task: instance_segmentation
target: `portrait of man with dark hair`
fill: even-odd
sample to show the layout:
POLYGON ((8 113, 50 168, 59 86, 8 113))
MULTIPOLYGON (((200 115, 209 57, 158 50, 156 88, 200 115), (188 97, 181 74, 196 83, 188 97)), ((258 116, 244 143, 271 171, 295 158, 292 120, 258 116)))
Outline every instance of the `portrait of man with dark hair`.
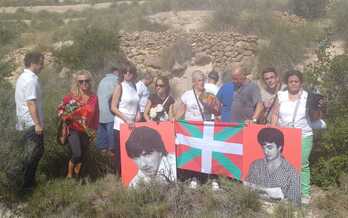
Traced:
POLYGON ((175 153, 171 154, 167 152, 163 141, 161 136, 158 131, 152 128, 144 126, 136 127, 131 133, 128 139, 125 144, 126 152, 129 158, 131 158, 135 163, 137 165, 138 171, 129 184, 130 187, 135 187, 141 183, 147 183, 154 180, 158 182, 168 183, 172 182, 176 180, 176 170, 175 153))
POLYGON ((264 158, 255 160, 249 167, 249 173, 244 182, 244 184, 261 193, 264 198, 275 199, 281 200, 285 199, 299 205, 301 201, 300 186, 300 181, 299 174, 291 164, 284 158, 282 154, 284 146, 284 135, 279 129, 267 127, 260 130, 257 136, 257 140, 263 149, 264 158))

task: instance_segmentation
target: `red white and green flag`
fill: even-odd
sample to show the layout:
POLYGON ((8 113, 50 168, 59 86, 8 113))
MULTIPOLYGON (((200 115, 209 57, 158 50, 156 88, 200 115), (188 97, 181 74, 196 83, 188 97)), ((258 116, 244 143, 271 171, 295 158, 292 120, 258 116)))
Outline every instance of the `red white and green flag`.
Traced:
POLYGON ((243 163, 243 124, 222 123, 206 121, 187 121, 184 120, 175 122, 176 142, 177 167, 183 169, 210 174, 223 175, 240 180, 242 175, 243 163))

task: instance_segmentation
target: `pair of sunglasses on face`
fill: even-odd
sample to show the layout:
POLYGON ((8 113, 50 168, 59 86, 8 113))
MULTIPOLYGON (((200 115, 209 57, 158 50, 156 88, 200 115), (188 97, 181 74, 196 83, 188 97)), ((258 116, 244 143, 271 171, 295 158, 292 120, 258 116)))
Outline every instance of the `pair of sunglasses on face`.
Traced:
POLYGON ((163 84, 155 84, 156 87, 159 87, 162 88, 166 86, 163 84))
POLYGON ((90 79, 85 79, 87 80, 78 80, 78 82, 80 85, 85 84, 90 84, 90 79))

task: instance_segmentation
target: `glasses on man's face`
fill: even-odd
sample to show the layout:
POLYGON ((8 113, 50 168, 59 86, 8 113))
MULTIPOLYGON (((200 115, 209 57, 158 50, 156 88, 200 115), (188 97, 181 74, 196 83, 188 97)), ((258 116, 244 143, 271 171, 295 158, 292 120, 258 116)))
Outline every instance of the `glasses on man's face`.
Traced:
POLYGON ((89 84, 90 82, 90 80, 88 79, 84 80, 78 80, 78 82, 80 85, 85 84, 89 84))
POLYGON ((162 88, 166 86, 163 84, 157 84, 154 86, 162 88))
POLYGON ((124 73, 125 75, 128 74, 133 75, 133 72, 130 72, 128 71, 124 73))

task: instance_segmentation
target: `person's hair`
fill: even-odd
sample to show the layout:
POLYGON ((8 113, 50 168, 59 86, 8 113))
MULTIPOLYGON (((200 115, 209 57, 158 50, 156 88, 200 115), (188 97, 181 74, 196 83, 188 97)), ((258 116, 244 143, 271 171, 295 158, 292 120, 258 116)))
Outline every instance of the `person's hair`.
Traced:
POLYGON ((281 152, 283 151, 284 143, 284 136, 282 132, 279 129, 267 127, 262 129, 261 129, 258 134, 257 137, 259 144, 263 146, 267 143, 275 143, 279 149, 280 146, 281 148, 281 152))
POLYGON ((208 78, 214 80, 216 82, 220 81, 219 80, 219 76, 218 72, 217 72, 213 70, 214 71, 212 71, 208 74, 208 78))
POLYGON ((110 73, 113 73, 115 71, 119 71, 119 68, 114 66, 110 68, 110 73))
POLYGON ((204 80, 205 77, 203 72, 199 70, 197 70, 193 72, 192 75, 192 82, 194 82, 199 78, 203 78, 204 80))
POLYGON ((153 77, 151 73, 147 72, 146 72, 143 77, 144 79, 149 81, 154 79, 153 78, 153 77))
POLYGON ((129 72, 133 74, 133 80, 135 81, 137 76, 137 72, 136 68, 133 64, 129 63, 125 63, 121 66, 120 70, 119 79, 122 82, 124 79, 124 73, 125 75, 128 71, 129 72))
POLYGON ((246 77, 246 76, 250 74, 249 71, 248 66, 247 68, 244 64, 240 64, 241 63, 237 64, 232 64, 226 69, 231 73, 233 73, 237 71, 238 70, 242 75, 246 77))
POLYGON ((87 76, 90 81, 90 92, 92 89, 92 76, 90 72, 86 70, 78 70, 73 76, 73 78, 71 88, 71 93, 75 96, 80 96, 81 94, 79 87, 78 77, 82 75, 87 76))
POLYGON ((300 71, 296 70, 290 70, 286 72, 284 79, 284 83, 288 84, 288 81, 289 77, 293 76, 297 76, 302 84, 303 82, 303 75, 300 71))
POLYGON ((135 158, 140 157, 143 152, 148 153, 155 151, 159 152, 166 156, 168 153, 165 149, 164 143, 162 139, 160 134, 154 129, 153 129, 149 127, 142 126, 144 127, 137 127, 133 130, 128 139, 126 142, 126 148, 127 154, 130 158, 134 159, 135 158))
POLYGON ((157 84, 157 81, 162 81, 164 83, 166 90, 166 94, 169 95, 171 89, 170 87, 170 83, 168 77, 164 76, 160 76, 156 78, 155 85, 157 84))
POLYGON ((27 53, 24 58, 24 64, 26 68, 28 68, 32 65, 30 64, 39 64, 42 58, 43 59, 44 59, 44 55, 41 53, 37 51, 33 51, 28 53, 27 53))
POLYGON ((261 76, 263 80, 264 74, 272 72, 273 73, 277 76, 279 75, 275 68, 273 67, 266 67, 268 68, 264 68, 261 72, 261 76))

